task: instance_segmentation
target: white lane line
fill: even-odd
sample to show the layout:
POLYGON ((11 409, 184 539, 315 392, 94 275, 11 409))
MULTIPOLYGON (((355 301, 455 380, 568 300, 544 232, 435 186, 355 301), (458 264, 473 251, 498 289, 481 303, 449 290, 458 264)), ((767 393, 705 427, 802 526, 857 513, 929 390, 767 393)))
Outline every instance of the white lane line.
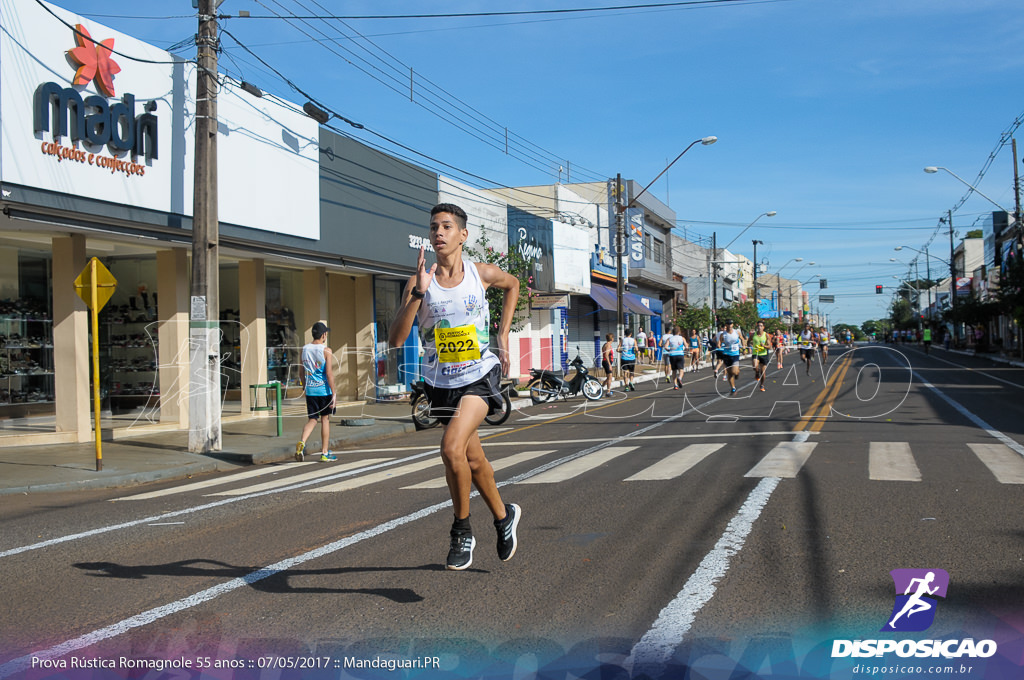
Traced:
POLYGON ((772 477, 791 478, 795 477, 806 462, 817 445, 815 442, 782 442, 778 444, 762 458, 762 460, 743 476, 747 477, 772 477))
MULTIPOLYGON (((635 437, 634 441, 653 441, 669 439, 703 439, 740 438, 772 436, 787 436, 792 434, 792 430, 780 431, 734 432, 718 432, 660 435, 648 435, 635 437)), ((538 446, 549 446, 554 442, 550 440, 506 441, 492 441, 483 437, 482 442, 486 448, 503 447, 538 446)), ((414 450, 424 450, 423 445, 413 447, 389 447, 369 449, 359 449, 363 454, 395 452, 414 450)), ((572 439, 558 439, 556 443, 568 445, 606 442, 607 438, 597 437, 572 439)), ((701 408, 709 404, 702 404, 701 408)))
POLYGON ((943 392, 921 376, 916 370, 913 375, 925 386, 933 390, 938 396, 988 434, 994 438, 1000 441, 1018 454, 1024 457, 1024 447, 1016 441, 999 431, 994 429, 985 421, 948 396, 943 392))
MULTIPOLYGON (((965 366, 933 355, 931 358, 937 361, 943 362, 956 367, 964 369, 972 373, 976 373, 1019 389, 1024 389, 1024 385, 994 376, 984 371, 965 366)), ((949 387, 960 389, 961 388, 970 388, 970 385, 949 385, 949 387)))
POLYGON ((521 483, 533 484, 558 483, 574 478, 586 472, 602 465, 618 457, 635 450, 640 447, 633 446, 617 447, 609 446, 587 456, 569 461, 557 467, 523 480, 521 483))
POLYGON ((708 443, 704 444, 692 444, 670 455, 662 460, 635 474, 625 479, 625 481, 642 481, 674 479, 680 476, 698 464, 711 454, 723 447, 725 443, 708 443))
MULTIPOLYGON (((541 456, 550 454, 556 452, 553 450, 544 450, 540 451, 530 451, 512 455, 498 460, 492 461, 492 467, 495 472, 529 461, 541 456)), ((432 489, 443 488, 447 486, 447 481, 445 477, 439 477, 431 480, 410 486, 402 487, 404 489, 432 489)))
POLYGON ((432 459, 420 461, 395 468, 390 468, 371 474, 347 479, 333 484, 305 490, 304 493, 333 493, 357 488, 433 467, 438 467, 443 465, 440 460, 432 459))
POLYGON ((869 479, 884 481, 903 481, 918 482, 922 481, 922 476, 911 451, 909 443, 905 442, 877 442, 871 441, 869 447, 869 479))
POLYGON ((182 599, 151 609, 41 651, 10 660, 0 666, 0 679, 23 671, 30 667, 33 659, 51 659, 58 658, 137 628, 148 625, 163 618, 212 600, 222 595, 261 581, 287 570, 387 532, 395 528, 433 514, 451 505, 450 501, 433 505, 416 512, 282 561, 204 590, 182 599))
POLYGON ((38 543, 7 549, 0 552, 0 559, 29 551, 45 548, 64 543, 163 520, 187 515, 267 495, 294 490, 332 479, 356 475, 362 472, 368 472, 392 465, 439 453, 439 449, 435 449, 401 459, 341 472, 322 480, 316 479, 300 482, 286 487, 259 492, 244 496, 228 498, 192 507, 107 526, 46 540, 38 543))
POLYGON ((285 466, 272 465, 249 470, 225 477, 207 480, 181 486, 129 496, 111 499, 111 502, 135 500, 144 500, 209 488, 216 486, 228 484, 247 479, 268 474, 284 472, 303 466, 314 464, 313 462, 306 462, 300 463, 296 462, 285 466))
POLYGON ((692 626, 700 609, 711 600, 716 591, 716 585, 725 575, 730 565, 730 559, 741 550, 754 525, 780 481, 780 478, 766 477, 753 489, 716 544, 703 560, 674 599, 662 609, 653 625, 641 638, 633 648, 625 663, 631 677, 639 677, 648 669, 652 669, 651 677, 658 677, 659 673, 654 671, 663 668, 692 626))
MULTIPOLYGON (((147 625, 167 616, 211 600, 223 594, 254 583, 311 560, 319 558, 437 512, 451 506, 451 500, 432 505, 424 509, 332 543, 197 593, 177 601, 141 613, 74 639, 9 661, 0 666, 0 679, 22 671, 29 667, 33 659, 51 659, 60 657, 139 627, 147 625)), ((637 436, 680 418, 689 412, 685 411, 661 421, 551 462, 498 484, 502 487, 519 482, 569 461, 637 436)), ((7 555, 98 533, 198 510, 191 509, 103 529, 7 551, 7 555)), ((229 503, 240 499, 228 499, 203 506, 207 508, 229 503)), ((725 398, 720 396, 703 403, 691 412, 725 398)), ((419 455, 438 453, 437 449, 419 455)), ((304 484, 317 483, 313 481, 304 484)))
POLYGON ((1024 484, 1024 458, 1012 451, 1003 444, 987 443, 969 443, 968 446, 975 454, 988 468, 1000 483, 1007 484, 1024 484))
POLYGON ((283 479, 270 481, 255 485, 241 488, 221 491, 207 496, 242 496, 280 488, 309 480, 322 481, 326 477, 334 479, 338 472, 362 468, 392 460, 387 458, 377 458, 350 462, 337 465, 325 466, 320 469, 283 479))

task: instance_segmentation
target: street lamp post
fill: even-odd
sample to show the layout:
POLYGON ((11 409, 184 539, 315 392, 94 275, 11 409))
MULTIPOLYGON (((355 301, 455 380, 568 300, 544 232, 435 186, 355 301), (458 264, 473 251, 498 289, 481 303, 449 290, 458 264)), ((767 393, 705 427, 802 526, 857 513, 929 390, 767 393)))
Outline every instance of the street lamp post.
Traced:
POLYGON ((776 273, 777 309, 777 316, 781 321, 782 315, 782 306, 781 283, 781 271, 787 266, 793 262, 802 262, 804 258, 800 257, 792 258, 779 268, 776 273))
MULTIPOLYGON (((927 246, 923 251, 907 246, 901 245, 894 248, 895 251, 900 251, 904 249, 910 250, 924 255, 926 259, 926 276, 929 286, 928 293, 929 315, 929 321, 932 321, 931 303, 932 305, 931 292, 932 282, 930 278, 930 259, 934 258, 952 268, 952 264, 936 256, 930 255, 927 246)), ((944 217, 941 221, 945 221, 944 217)))
POLYGON ((936 174, 940 169, 951 175, 962 183, 997 207, 1002 211, 1010 214, 1014 214, 983 193, 976 187, 957 175, 947 168, 940 166, 931 166, 923 168, 925 173, 932 174, 936 174))
MULTIPOLYGON (((624 284, 622 258, 625 247, 624 220, 624 213, 635 204, 637 200, 687 152, 694 146, 699 143, 705 146, 713 144, 717 141, 717 136, 707 136, 693 141, 646 186, 627 203, 623 204, 623 187, 620 173, 616 177, 615 195, 616 199, 616 240, 615 247, 616 251, 617 307, 617 337, 621 339, 624 335, 624 310, 623 306, 624 290, 624 284)), ((617 365, 621 364, 621 356, 617 356, 617 365)))

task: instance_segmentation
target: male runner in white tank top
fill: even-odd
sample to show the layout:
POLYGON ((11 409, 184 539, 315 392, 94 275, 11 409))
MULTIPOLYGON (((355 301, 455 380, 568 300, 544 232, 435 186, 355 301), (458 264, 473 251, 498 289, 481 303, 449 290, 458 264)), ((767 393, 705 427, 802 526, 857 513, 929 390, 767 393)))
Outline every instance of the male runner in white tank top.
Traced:
POLYGON ((520 280, 492 264, 469 262, 463 259, 463 246, 468 237, 467 215, 460 207, 443 203, 432 208, 429 237, 438 261, 427 270, 422 246, 418 255, 416 273, 408 279, 401 304, 389 333, 389 344, 393 349, 403 345, 411 330, 415 316, 419 318, 425 352, 424 375, 429 399, 444 427, 440 449, 454 511, 446 569, 463 570, 470 567, 476 542, 469 523, 471 486, 475 486, 494 517, 499 558, 505 562, 514 555, 517 545, 517 529, 522 513, 518 505, 503 503, 496 485, 491 464, 487 461, 477 431, 485 416, 499 404, 500 376, 509 372, 509 333, 520 290, 520 280), (492 337, 485 289, 492 286, 504 291, 501 325, 492 337), (496 341, 497 357, 490 350, 491 337, 496 341))

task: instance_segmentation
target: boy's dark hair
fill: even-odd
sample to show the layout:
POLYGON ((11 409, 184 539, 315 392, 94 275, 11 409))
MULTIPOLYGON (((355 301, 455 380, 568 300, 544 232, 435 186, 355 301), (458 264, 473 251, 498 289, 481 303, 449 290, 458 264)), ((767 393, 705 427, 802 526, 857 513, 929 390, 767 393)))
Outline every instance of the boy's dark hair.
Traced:
POLYGON ((439 213, 447 213, 456 217, 461 230, 467 229, 468 216, 462 208, 456 205, 448 203, 442 203, 433 207, 430 214, 432 217, 439 213))

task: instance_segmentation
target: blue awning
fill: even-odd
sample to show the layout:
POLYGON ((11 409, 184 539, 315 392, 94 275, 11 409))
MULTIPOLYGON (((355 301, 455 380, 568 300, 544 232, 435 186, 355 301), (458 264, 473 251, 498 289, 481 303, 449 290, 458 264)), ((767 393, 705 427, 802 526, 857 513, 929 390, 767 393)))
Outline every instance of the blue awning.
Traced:
POLYGON ((652 315, 661 316, 663 308, 661 301, 657 298, 631 293, 625 293, 625 303, 634 313, 651 316, 652 315))
POLYGON ((617 311, 617 292, 613 289, 603 286, 595 284, 591 284, 590 296, 597 304, 599 308, 613 312, 617 311))
MULTIPOLYGON (((623 294, 623 307, 630 312, 647 316, 660 316, 662 312, 662 303, 658 299, 627 292, 623 294)), ((601 309, 617 312, 617 291, 611 288, 592 283, 590 295, 601 309)))

